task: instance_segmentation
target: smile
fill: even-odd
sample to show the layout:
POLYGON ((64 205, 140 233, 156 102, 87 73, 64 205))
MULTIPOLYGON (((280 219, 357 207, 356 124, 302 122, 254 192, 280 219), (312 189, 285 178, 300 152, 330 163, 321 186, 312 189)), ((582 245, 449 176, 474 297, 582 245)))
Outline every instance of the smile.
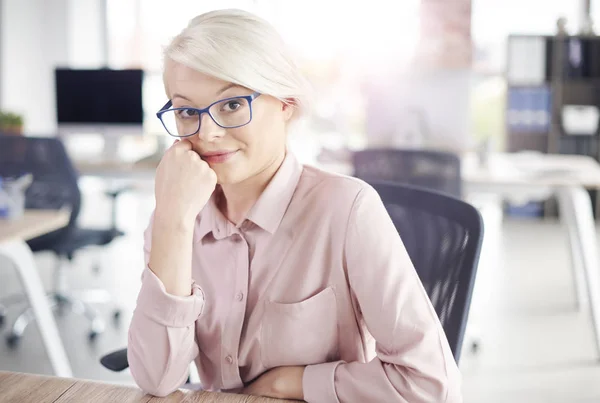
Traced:
POLYGON ((233 151, 220 151, 203 154, 200 156, 203 160, 210 164, 216 164, 225 162, 236 154, 238 150, 233 151))

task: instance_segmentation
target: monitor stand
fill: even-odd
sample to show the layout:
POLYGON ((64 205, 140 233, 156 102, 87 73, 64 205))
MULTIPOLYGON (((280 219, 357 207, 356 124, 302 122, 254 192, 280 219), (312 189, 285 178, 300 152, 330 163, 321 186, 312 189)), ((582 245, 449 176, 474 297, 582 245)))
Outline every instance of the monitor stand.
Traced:
POLYGON ((163 156, 166 151, 171 145, 173 143, 173 139, 171 137, 164 135, 156 135, 156 148, 153 153, 136 160, 135 164, 139 166, 143 166, 156 167, 160 162, 163 156))
POLYGON ((143 126, 138 124, 130 125, 108 125, 92 124, 88 125, 62 124, 58 126, 59 136, 64 137, 76 135, 98 135, 103 137, 103 147, 100 156, 102 160, 110 162, 117 162, 123 159, 120 149, 120 145, 121 139, 125 136, 143 136, 143 126))

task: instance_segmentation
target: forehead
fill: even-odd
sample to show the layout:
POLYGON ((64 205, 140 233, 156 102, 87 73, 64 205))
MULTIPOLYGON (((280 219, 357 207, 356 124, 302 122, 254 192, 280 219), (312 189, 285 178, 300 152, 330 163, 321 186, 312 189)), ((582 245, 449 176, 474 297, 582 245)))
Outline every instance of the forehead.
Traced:
POLYGON ((182 64, 169 60, 165 63, 164 80, 165 88, 168 98, 171 100, 174 94, 179 94, 195 102, 202 103, 209 103, 219 96, 225 89, 232 88, 243 88, 226 81, 207 75, 182 64))

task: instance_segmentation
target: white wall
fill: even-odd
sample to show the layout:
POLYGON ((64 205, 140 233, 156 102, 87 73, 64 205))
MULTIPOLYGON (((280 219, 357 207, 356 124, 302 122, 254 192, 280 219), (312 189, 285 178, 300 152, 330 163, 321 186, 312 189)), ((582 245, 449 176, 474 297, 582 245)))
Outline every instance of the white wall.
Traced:
POLYGON ((103 0, 3 0, 0 6, 0 61, 3 65, 0 69, 0 108, 23 114, 25 121, 25 130, 26 134, 45 135, 52 135, 56 133, 55 90, 54 92, 54 68, 58 66, 87 67, 98 67, 104 64, 104 52, 101 25, 103 0))
POLYGON ((3 108, 24 115, 26 133, 50 134, 55 130, 53 74, 53 67, 57 64, 66 64, 67 60, 66 32, 67 14, 67 0, 4 0, 2 4, 2 21, 0 25, 2 42, 1 48, 2 72, 2 96, 3 108))
POLYGON ((373 78, 366 87, 368 96, 367 107, 367 121, 368 145, 374 147, 380 146, 413 147, 437 147, 447 149, 463 150, 472 146, 469 124, 469 102, 471 79, 471 73, 467 70, 441 71, 411 72, 391 74, 382 78, 373 78), (426 127, 420 127, 418 114, 407 112, 417 110, 422 114, 426 127))
POLYGON ((94 68, 105 67, 107 63, 106 32, 106 0, 68 0, 68 52, 70 67, 75 68, 94 68))

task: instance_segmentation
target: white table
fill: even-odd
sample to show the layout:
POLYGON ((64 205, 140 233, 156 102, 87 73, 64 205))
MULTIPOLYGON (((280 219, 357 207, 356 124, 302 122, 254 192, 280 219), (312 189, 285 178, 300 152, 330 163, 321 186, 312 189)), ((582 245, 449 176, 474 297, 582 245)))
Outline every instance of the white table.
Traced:
POLYGON ((35 265, 33 254, 25 241, 61 228, 67 225, 70 214, 66 211, 45 211, 27 210, 22 218, 14 220, 0 219, 0 254, 8 258, 14 265, 19 275, 29 302, 36 319, 41 336, 53 368, 55 375, 62 377, 72 377, 72 371, 62 342, 59 335, 58 329, 41 280, 35 265))
POLYGON ((500 153, 491 155, 488 162, 483 167, 473 153, 465 155, 462 160, 462 174, 466 198, 480 194, 493 194, 511 202, 523 203, 534 201, 544 201, 555 195, 559 208, 559 217, 567 230, 570 246, 576 289, 577 301, 580 306, 589 301, 597 354, 600 359, 600 262, 598 256, 598 246, 591 199, 586 189, 600 189, 600 165, 590 157, 571 155, 552 155, 532 153, 517 153, 511 154, 500 153))
MULTIPOLYGON (((523 203, 534 201, 544 201, 555 195, 558 201, 560 218, 568 232, 576 289, 577 301, 580 306, 589 301, 597 354, 600 360, 600 262, 598 256, 598 247, 591 199, 586 189, 600 189, 600 165, 590 157, 571 155, 553 155, 534 153, 494 153, 490 155, 487 164, 482 167, 475 153, 468 153, 462 156, 461 168, 465 197, 468 200, 480 195, 490 194, 512 202, 523 203)), ((350 162, 342 162, 319 164, 322 168, 348 175, 353 174, 350 162)))

